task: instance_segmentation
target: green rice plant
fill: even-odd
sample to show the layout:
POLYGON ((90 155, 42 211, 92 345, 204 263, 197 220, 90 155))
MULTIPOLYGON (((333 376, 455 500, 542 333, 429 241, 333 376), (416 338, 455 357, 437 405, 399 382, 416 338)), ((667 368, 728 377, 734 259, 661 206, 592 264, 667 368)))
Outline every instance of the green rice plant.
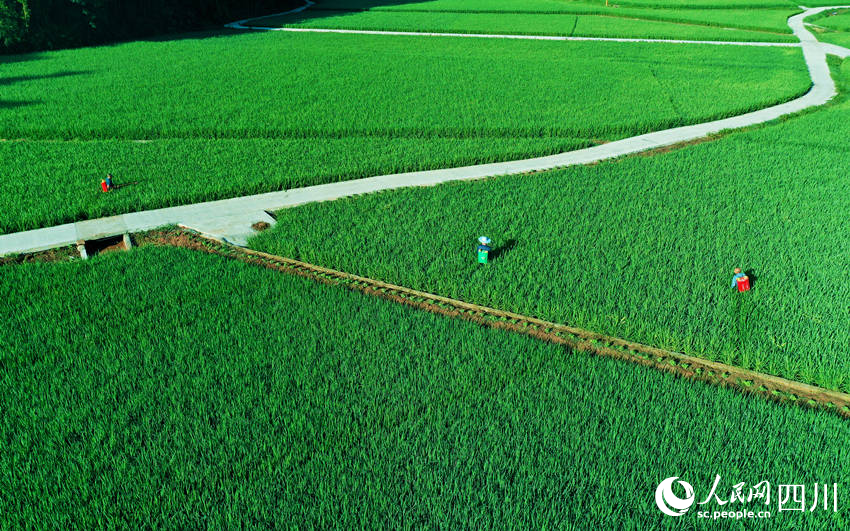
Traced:
MULTIPOLYGON (((830 107, 764 127, 651 157, 635 157, 558 171, 389 192, 280 211, 276 228, 257 237, 252 245, 261 250, 476 303, 535 316, 645 343, 761 370, 784 377, 846 390, 850 364, 845 354, 850 343, 850 287, 847 281, 850 258, 850 185, 846 173, 846 139, 849 133, 850 101, 843 99, 830 107), (473 257, 475 239, 482 234, 493 238, 501 256, 484 268, 473 257), (753 278, 753 290, 742 295, 729 288, 734 267, 742 267, 753 278), (345 230, 339 230, 339 220, 346 220, 345 230)), ((835 73, 845 86, 850 79, 850 61, 835 73)))
POLYGON ((736 114, 799 96, 811 85, 800 50, 645 43, 566 42, 348 35, 285 34, 262 32, 229 34, 177 41, 143 42, 49 53, 3 66, 4 101, 20 103, 0 110, 0 134, 5 138, 55 139, 254 138, 341 138, 355 136, 408 137, 554 136, 609 139, 736 114))
POLYGON ((590 140, 553 137, 407 138, 356 137, 345 138, 223 139, 165 139, 140 142, 121 140, 70 141, 20 141, 0 142, 0 157, 5 167, 0 183, 0 233, 8 233, 128 212, 207 201, 363 177, 523 158, 531 154, 553 154, 593 145, 590 140), (108 172, 113 174, 119 187, 114 193, 102 194, 99 185, 100 179, 108 172))
MULTIPOLYGON (((438 528, 716 528, 718 522, 697 518, 694 510, 677 519, 661 515, 652 498, 659 481, 675 475, 693 484, 702 498, 720 473, 722 493, 739 481, 795 484, 838 483, 841 490, 850 480, 850 462, 841 442, 850 438, 850 426, 834 414, 777 404, 613 360, 577 353, 521 335, 483 327, 222 258, 181 249, 146 248, 74 262, 0 267, 0 493, 0 528, 177 527, 438 528)), ((771 520, 747 520, 747 528, 846 528, 843 491, 839 490, 839 512, 775 513, 771 520)))
POLYGON ((606 0, 587 0, 583 1, 569 0, 417 0, 404 1, 370 0, 314 0, 317 4, 310 9, 380 9, 398 11, 455 11, 478 12, 504 12, 509 13, 522 12, 557 13, 569 12, 582 9, 598 9, 604 7, 611 9, 635 6, 641 8, 674 8, 681 11, 706 10, 726 11, 731 10, 798 9, 798 5, 788 0, 627 0, 609 1, 606 6, 606 0))
POLYGON ((845 9, 841 10, 824 12, 826 16, 817 20, 817 25, 843 32, 850 32, 850 10, 845 9))
MULTIPOLYGON (((470 13, 417 11, 401 12, 393 10, 339 11, 312 10, 293 15, 259 18, 247 24, 262 27, 323 28, 337 29, 473 33, 577 36, 596 37, 685 39, 694 40, 796 42, 792 34, 727 28, 714 25, 698 25, 694 23, 663 22, 656 19, 644 20, 628 18, 614 14, 608 16, 532 13, 470 13)), ((784 27, 789 12, 779 11, 784 27)), ((663 13, 652 13, 657 18, 663 18, 663 13)))
POLYGON ((0 107, 0 139, 28 137, 27 141, 0 141, 0 162, 5 170, 0 182, 0 232, 11 232, 106 215, 277 190, 367 176, 523 158, 581 148, 604 140, 737 114, 792 98, 808 89, 810 83, 798 49, 730 49, 726 47, 649 44, 531 42, 333 35, 232 34, 156 42, 143 42, 25 56, 3 66, 4 102, 0 107), (128 186, 111 195, 99 194, 97 184, 108 171, 128 186))
POLYGON ((794 13, 787 10, 759 11, 758 18, 753 18, 753 13, 740 11, 734 12, 723 11, 723 17, 716 16, 717 11, 695 14, 689 12, 655 10, 651 14, 637 13, 617 13, 606 16, 579 16, 574 32, 575 36, 603 37, 607 36, 620 37, 665 38, 700 40, 788 42, 797 42, 797 38, 790 34, 787 18, 794 13), (636 16, 647 18, 632 19, 636 16))
MULTIPOLYGON (((772 9, 799 9, 799 5, 791 0, 759 0, 753 1, 743 0, 629 0, 617 1, 617 4, 627 7, 656 8, 665 8, 687 10, 714 10, 718 11, 734 9, 750 11, 772 9)), ((604 3, 604 0, 597 0, 597 3, 604 3)))
MULTIPOLYGON (((827 0, 815 0, 806 5, 809 7, 819 7, 823 6, 828 7, 836 5, 836 2, 831 2, 827 0)), ((837 2, 838 5, 847 5, 840 3, 842 2, 837 2)))
POLYGON ((845 10, 826 11, 812 17, 807 18, 806 22, 810 23, 809 29, 814 32, 821 41, 839 45, 839 46, 850 47, 850 11, 845 10))
MULTIPOLYGON (((604 2, 548 1, 499 2, 491 0, 479 2, 443 2, 384 4, 380 2, 322 2, 305 11, 288 15, 263 17, 250 21, 249 25, 268 26, 282 24, 308 23, 320 28, 324 23, 342 24, 344 20, 351 24, 373 24, 377 30, 401 23, 409 26, 417 22, 423 25, 420 29, 449 23, 462 27, 468 24, 477 24, 485 20, 505 29, 500 31, 514 32, 509 27, 510 21, 517 21, 515 31, 540 33, 542 27, 549 31, 562 32, 569 21, 557 15, 597 15, 619 19, 609 22, 609 28, 621 30, 629 27, 627 19, 681 23, 714 27, 713 35, 729 40, 719 28, 737 29, 791 34, 786 18, 801 11, 797 6, 783 5, 777 8, 761 9, 727 7, 720 9, 672 9, 637 7, 612 3, 605 7, 604 2), (332 20, 344 13, 352 15, 340 20, 332 20), (546 21, 541 16, 550 17, 546 21)), ((685 32, 686 28, 664 27, 660 25, 646 25, 644 31, 655 37, 685 32)), ((705 35, 706 28, 693 28, 693 35, 705 35)), ((740 33, 741 40, 758 40, 744 33, 740 33)))

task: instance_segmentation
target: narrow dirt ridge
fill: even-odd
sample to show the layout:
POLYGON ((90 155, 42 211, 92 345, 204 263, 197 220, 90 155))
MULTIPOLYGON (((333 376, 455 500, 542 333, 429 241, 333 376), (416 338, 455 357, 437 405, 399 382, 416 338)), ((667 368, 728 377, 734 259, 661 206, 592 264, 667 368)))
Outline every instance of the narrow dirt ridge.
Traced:
POLYGON ((730 365, 690 356, 523 315, 469 303, 283 257, 230 245, 184 229, 153 231, 136 235, 137 244, 175 246, 210 253, 324 283, 343 286, 350 289, 441 315, 460 318, 491 327, 525 334, 548 342, 565 345, 570 349, 633 362, 689 378, 758 395, 784 403, 790 403, 832 411, 843 417, 850 418, 850 394, 830 390, 730 365))

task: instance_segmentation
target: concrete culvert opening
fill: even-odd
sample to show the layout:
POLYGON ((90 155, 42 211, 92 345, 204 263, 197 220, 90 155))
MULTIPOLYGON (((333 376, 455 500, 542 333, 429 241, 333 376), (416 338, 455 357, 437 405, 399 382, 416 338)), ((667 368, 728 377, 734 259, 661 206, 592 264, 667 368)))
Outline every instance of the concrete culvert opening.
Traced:
POLYGON ((125 251, 129 249, 123 234, 111 237, 93 240, 87 240, 85 243, 85 250, 88 256, 117 251, 125 251))

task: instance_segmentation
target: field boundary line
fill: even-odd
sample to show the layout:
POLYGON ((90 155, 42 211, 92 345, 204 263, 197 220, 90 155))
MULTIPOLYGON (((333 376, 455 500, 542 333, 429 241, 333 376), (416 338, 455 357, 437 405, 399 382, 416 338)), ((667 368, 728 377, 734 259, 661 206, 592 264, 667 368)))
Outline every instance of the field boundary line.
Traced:
POLYGON ((473 321, 486 326, 517 332, 550 342, 566 345, 572 349, 632 362, 677 374, 681 376, 760 395, 775 400, 826 409, 850 419, 850 394, 824 388, 727 364, 655 347, 525 315, 471 303, 301 261, 232 245, 224 241, 184 228, 160 230, 136 235, 141 244, 164 245, 180 247, 206 252, 326 283, 334 284, 434 313, 473 321))
POLYGON ((276 31, 298 33, 312 33, 397 36, 471 38, 521 40, 564 41, 583 41, 633 43, 657 43, 680 44, 744 46, 763 47, 800 47, 802 43, 786 42, 732 41, 714 41, 671 39, 634 38, 594 37, 551 35, 495 34, 436 32, 421 32, 378 30, 335 29, 331 28, 296 28, 286 27, 282 28, 268 27, 239 27, 238 29, 246 29, 262 31, 276 31))

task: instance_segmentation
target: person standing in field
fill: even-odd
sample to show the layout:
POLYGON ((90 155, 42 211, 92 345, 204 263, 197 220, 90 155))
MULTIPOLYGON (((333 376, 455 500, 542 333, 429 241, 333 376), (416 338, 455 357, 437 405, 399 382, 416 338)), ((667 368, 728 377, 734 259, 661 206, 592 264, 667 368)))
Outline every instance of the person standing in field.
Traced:
POLYGON ((113 181, 113 177, 111 174, 107 174, 105 181, 107 191, 109 191, 113 190, 114 186, 113 181))
POLYGON ((478 259, 478 263, 487 264, 489 260, 489 254, 492 250, 491 246, 490 248, 491 241, 487 236, 482 236, 478 238, 479 244, 476 250, 478 259))
POLYGON ((734 271, 734 276, 733 276, 731 284, 731 288, 735 289, 737 286, 737 280, 746 276, 742 271, 740 268, 735 268, 734 271))

